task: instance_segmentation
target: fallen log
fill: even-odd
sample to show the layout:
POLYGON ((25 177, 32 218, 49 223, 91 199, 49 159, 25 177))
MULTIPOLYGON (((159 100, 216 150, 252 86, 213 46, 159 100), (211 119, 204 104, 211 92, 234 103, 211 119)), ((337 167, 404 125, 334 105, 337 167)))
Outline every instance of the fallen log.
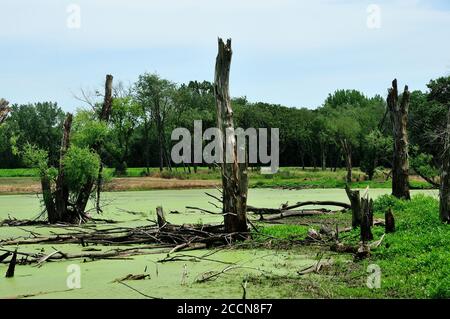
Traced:
POLYGON ((304 275, 310 273, 318 273, 323 269, 332 265, 333 263, 333 259, 323 260, 320 259, 317 263, 308 267, 297 272, 300 275, 304 275))
POLYGON ((294 205, 288 206, 284 209, 289 210, 291 210, 295 208, 306 206, 332 206, 341 207, 345 209, 351 209, 351 205, 347 203, 335 201, 306 201, 304 202, 298 202, 298 203, 294 205))
MULTIPOLYGON (((284 205, 280 208, 259 208, 251 206, 247 206, 247 211, 252 212, 258 214, 277 214, 282 213, 286 211, 291 211, 297 208, 307 206, 332 206, 341 207, 346 210, 351 209, 351 205, 343 202, 331 201, 307 201, 303 202, 299 202, 293 205, 287 206, 289 205, 284 205)), ((310 210, 312 211, 317 211, 330 212, 331 210, 323 208, 321 209, 310 210)))
POLYGON ((278 214, 270 215, 265 217, 261 215, 260 221, 270 221, 277 220, 290 217, 298 217, 322 215, 335 214, 336 212, 317 210, 308 210, 294 211, 286 210, 278 214))

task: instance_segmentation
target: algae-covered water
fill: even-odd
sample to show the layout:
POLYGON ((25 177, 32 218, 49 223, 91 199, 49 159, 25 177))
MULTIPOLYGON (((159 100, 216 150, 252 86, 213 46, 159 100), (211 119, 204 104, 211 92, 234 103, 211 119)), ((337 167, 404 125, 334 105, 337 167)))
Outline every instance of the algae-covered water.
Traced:
MULTIPOLYGON (((310 297, 292 287, 288 290, 281 286, 254 284, 254 278, 264 278, 264 276, 280 276, 295 277, 298 271, 316 262, 316 251, 307 247, 288 250, 251 249, 227 249, 218 251, 204 250, 180 252, 173 255, 180 257, 179 261, 159 262, 167 256, 167 252, 160 252, 118 260, 77 260, 46 262, 41 267, 17 265, 14 278, 3 278, 7 268, 7 264, 0 264, 0 298, 147 298, 143 295, 161 298, 242 298, 242 283, 253 277, 247 284, 247 298, 305 298, 310 297), (234 268, 219 276, 214 280, 203 283, 195 283, 196 279, 208 272, 222 270, 230 266, 234 268), (145 274, 150 275, 146 280, 118 282, 114 281, 130 274, 145 274), (71 289, 78 284, 78 277, 80 288, 71 289), (79 270, 80 276, 74 277, 79 270), (207 256, 207 260, 198 258, 207 256)), ((135 226, 149 223, 148 219, 153 219, 156 206, 163 206, 169 222, 176 224, 187 223, 203 223, 220 222, 222 217, 190 210, 186 206, 202 207, 214 211, 218 210, 207 202, 214 200, 204 193, 219 195, 216 190, 162 190, 135 192, 105 193, 103 199, 104 206, 101 218, 112 219, 121 222, 113 226, 135 226)), ((264 207, 277 207, 281 204, 309 200, 330 200, 347 201, 345 191, 332 189, 320 190, 292 190, 250 189, 249 194, 249 205, 264 207)), ((0 196, 0 220, 10 216, 19 219, 29 219, 37 216, 41 210, 39 197, 30 195, 0 196)), ((50 227, 0 227, 0 240, 22 236, 33 236, 31 232, 41 235, 67 232, 67 229, 50 227)), ((93 248, 106 251, 115 247, 91 246, 87 249, 75 244, 55 245, 21 245, 18 251, 50 253, 55 250, 71 253, 93 248)), ((375 189, 370 191, 372 198, 388 193, 389 190, 375 189)), ((430 195, 436 195, 436 191, 423 191, 430 195)))

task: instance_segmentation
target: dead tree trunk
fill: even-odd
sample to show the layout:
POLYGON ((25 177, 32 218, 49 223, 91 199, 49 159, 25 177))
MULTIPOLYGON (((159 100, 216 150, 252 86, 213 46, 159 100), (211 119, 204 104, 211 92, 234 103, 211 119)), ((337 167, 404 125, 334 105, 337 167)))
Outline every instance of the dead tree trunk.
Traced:
POLYGON ((69 190, 65 178, 64 158, 70 146, 70 135, 72 123, 73 116, 69 113, 64 123, 63 128, 63 135, 60 148, 60 153, 58 174, 56 182, 56 189, 54 194, 54 198, 55 210, 54 209, 55 216, 50 216, 51 212, 48 211, 48 218, 50 223, 54 222, 63 221, 69 221, 66 219, 70 219, 67 213, 67 207, 69 196, 69 190))
POLYGON ((156 209, 157 219, 157 223, 159 228, 163 228, 167 223, 167 222, 165 218, 163 208, 160 206, 159 205, 156 209))
POLYGON ((385 233, 391 233, 395 232, 395 220, 391 209, 389 209, 385 214, 385 233))
POLYGON ((9 102, 2 98, 0 98, 0 126, 6 119, 6 118, 10 111, 9 106, 8 108, 9 102))
POLYGON ((17 248, 16 248, 10 261, 9 264, 5 277, 6 278, 10 278, 14 277, 16 262, 17 264, 17 248))
POLYGON ((43 196, 43 200, 47 213, 49 223, 53 224, 58 222, 58 218, 55 209, 55 204, 51 188, 51 183, 49 177, 45 174, 47 173, 42 172, 40 177, 41 179, 41 184, 43 196))
POLYGON ((244 232, 248 231, 246 211, 247 209, 247 196, 248 186, 247 163, 238 163, 236 135, 227 136, 227 131, 234 131, 233 114, 229 90, 229 77, 232 54, 231 43, 231 39, 228 39, 226 45, 220 37, 218 40, 218 54, 216 59, 215 76, 215 83, 214 85, 217 109, 217 121, 218 127, 221 133, 222 159, 222 167, 223 207, 224 221, 225 231, 229 233, 244 232))
POLYGON ((361 211, 361 204, 360 191, 358 190, 352 191, 348 185, 347 184, 345 189, 351 204, 352 214, 352 227, 357 227, 361 225, 362 214, 361 211))
POLYGON ((393 127, 394 146, 393 163, 392 193, 395 197, 410 200, 409 183, 409 170, 408 147, 407 126, 409 102, 410 102, 410 93, 406 85, 402 96, 399 100, 397 84, 396 78, 392 83, 392 88, 390 88, 387 100, 387 103, 393 127))
MULTIPOLYGON (((101 212, 100 205, 100 197, 102 185, 103 180, 102 179, 103 164, 101 160, 101 151, 103 146, 100 142, 93 146, 94 151, 100 156, 100 166, 97 178, 97 181, 93 180, 88 181, 82 188, 77 198, 76 204, 76 208, 79 213, 83 213, 85 210, 94 186, 95 182, 97 182, 97 191, 96 206, 97 212, 101 212)), ((105 81, 105 92, 103 105, 99 115, 99 120, 107 123, 109 121, 112 108, 112 90, 113 76, 108 74, 105 81)))
POLYGON ((361 201, 361 211, 362 215, 361 226, 361 231, 360 233, 362 242, 365 243, 373 239, 373 234, 372 236, 371 228, 373 224, 373 200, 368 198, 362 198, 361 201))
POLYGON ((447 126, 445 136, 444 150, 442 160, 441 172, 440 181, 440 217, 443 222, 450 223, 450 177, 449 173, 450 165, 450 108, 447 116, 447 126))

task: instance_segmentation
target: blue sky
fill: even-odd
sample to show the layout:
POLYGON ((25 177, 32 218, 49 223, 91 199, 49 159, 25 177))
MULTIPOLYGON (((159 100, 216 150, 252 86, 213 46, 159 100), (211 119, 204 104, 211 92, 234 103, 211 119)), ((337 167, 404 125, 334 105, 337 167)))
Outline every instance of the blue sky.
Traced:
POLYGON ((320 105, 329 93, 337 89, 355 88, 370 95, 379 94, 385 95, 391 80, 396 76, 401 84, 409 84, 410 88, 423 90, 430 79, 450 73, 450 0, 391 0, 387 1, 333 0, 300 1, 288 0, 74 0, 70 1, 60 0, 0 0, 0 96, 15 104, 48 100, 55 101, 65 110, 70 111, 83 105, 73 97, 79 95, 80 89, 93 90, 102 87, 105 74, 110 73, 125 84, 133 83, 142 72, 157 72, 163 77, 181 83, 191 80, 212 80, 218 37, 232 37, 234 53, 231 74, 231 92, 233 96, 247 96, 250 101, 263 101, 297 107, 315 108, 320 105), (75 3, 80 9, 81 25, 79 29, 67 28, 67 6, 75 3), (379 5, 381 22, 380 29, 367 28, 368 8, 371 4, 379 5))

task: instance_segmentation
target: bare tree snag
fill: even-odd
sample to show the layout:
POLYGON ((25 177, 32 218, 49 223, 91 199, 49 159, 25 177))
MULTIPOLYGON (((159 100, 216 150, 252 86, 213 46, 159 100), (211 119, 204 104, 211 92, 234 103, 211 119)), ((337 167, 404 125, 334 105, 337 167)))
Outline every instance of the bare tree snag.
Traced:
POLYGON ((373 234, 372 236, 371 228, 373 224, 373 200, 368 198, 361 198, 361 209, 362 215, 360 233, 363 244, 373 239, 373 234))
POLYGON ((395 220, 391 209, 389 209, 385 214, 385 233, 391 233, 395 232, 395 220))
POLYGON ((410 99, 410 93, 406 85, 401 98, 399 98, 396 78, 392 83, 392 88, 390 88, 387 99, 387 103, 393 127, 394 146, 393 163, 392 193, 395 197, 410 200, 409 183, 409 169, 408 140, 407 131, 408 111, 410 99))
POLYGON ((159 228, 163 228, 167 223, 167 222, 165 218, 163 208, 160 206, 159 205, 156 209, 157 219, 157 223, 159 228))
MULTIPOLYGON (((96 208, 97 212, 101 212, 100 203, 100 198, 101 190, 103 182, 102 177, 103 165, 100 154, 103 146, 101 143, 97 143, 97 144, 93 146, 94 151, 100 156, 100 166, 97 178, 97 181, 93 180, 87 182, 82 188, 77 199, 76 203, 77 211, 84 212, 86 208, 88 202, 94 186, 95 182, 97 182, 96 204, 96 208)), ((109 121, 112 109, 112 90, 113 76, 108 74, 105 81, 105 90, 104 101, 99 116, 99 120, 107 123, 109 121)))
POLYGON ((49 223, 54 223, 58 222, 57 218, 55 217, 57 216, 55 208, 55 204, 51 188, 51 183, 49 177, 45 174, 41 173, 41 184, 43 197, 43 201, 46 209, 49 223))
POLYGON ((60 152, 59 167, 58 174, 56 182, 56 188, 54 196, 54 202, 55 206, 54 215, 51 215, 51 212, 48 211, 48 218, 50 223, 54 223, 56 222, 65 220, 67 215, 67 207, 69 196, 69 190, 65 181, 64 163, 64 159, 67 152, 70 146, 70 135, 72 124, 73 116, 69 112, 63 126, 63 135, 60 148, 60 152))
POLYGON ((5 276, 6 278, 10 278, 14 277, 16 263, 17 261, 17 248, 16 248, 11 259, 5 276))
POLYGON ((99 119, 102 121, 108 122, 111 114, 112 106, 112 90, 113 76, 108 74, 107 76, 106 74, 105 89, 104 101, 103 106, 100 115, 99 119))
POLYGON ((447 116, 447 125, 445 135, 445 139, 443 155, 442 160, 440 182, 440 217, 443 222, 450 223, 450 177, 449 173, 450 165, 450 108, 447 116))
POLYGON ((9 102, 2 98, 0 98, 0 125, 5 121, 10 111, 9 104, 9 102))
POLYGON ((352 191, 348 185, 348 183, 345 188, 346 192, 351 204, 352 214, 352 227, 357 227, 361 225, 362 214, 361 209, 361 204, 360 191, 358 190, 352 191))
POLYGON ((226 45, 220 37, 218 40, 218 54, 216 59, 214 88, 215 92, 217 111, 217 125, 222 134, 222 166, 223 206, 224 221, 225 231, 229 233, 244 232, 248 231, 246 211, 247 207, 248 177, 247 172, 247 163, 238 163, 236 137, 234 136, 227 138, 227 130, 234 130, 233 115, 229 90, 229 77, 232 54, 231 43, 231 39, 228 39, 226 45), (227 161, 227 149, 231 150, 230 155, 231 158, 227 161))
MULTIPOLYGON (((113 75, 107 74, 105 82, 105 90, 104 101, 100 117, 100 121, 109 122, 110 117, 112 110, 112 91, 113 75)), ((97 213, 102 212, 100 205, 101 192, 102 188, 103 180, 102 175, 103 177, 103 163, 101 159, 100 152, 101 145, 99 145, 97 150, 96 150, 100 157, 100 165, 97 180, 96 204, 96 209, 97 213)))

